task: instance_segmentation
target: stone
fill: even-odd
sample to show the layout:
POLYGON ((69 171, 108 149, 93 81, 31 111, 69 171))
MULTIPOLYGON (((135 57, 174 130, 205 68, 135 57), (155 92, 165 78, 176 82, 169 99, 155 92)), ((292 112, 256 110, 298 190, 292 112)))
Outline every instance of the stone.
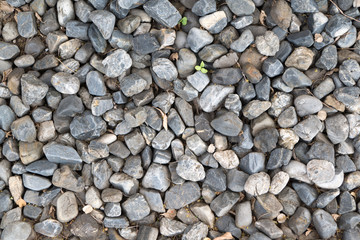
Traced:
POLYGON ((223 216, 230 211, 230 210, 236 203, 239 199, 239 194, 227 191, 223 193, 222 193, 211 202, 210 207, 213 212, 219 217, 221 217, 223 216))
POLYGON ((127 70, 132 66, 132 60, 128 53, 127 55, 126 50, 118 49, 108 55, 102 62, 102 63, 105 67, 105 71, 107 76, 110 77, 117 77, 124 73, 127 70))
POLYGON ((159 78, 164 79, 168 81, 172 81, 176 79, 178 75, 177 69, 176 68, 172 62, 168 59, 164 58, 158 58, 154 60, 152 64, 152 69, 153 71, 159 78))
POLYGON ((51 182, 46 178, 34 175, 31 175, 26 173, 24 174, 23 175, 23 181, 24 187, 36 191, 40 191, 46 189, 51 186, 51 182))
POLYGON ((276 1, 272 6, 270 11, 270 15, 272 19, 280 28, 285 29, 289 28, 290 26, 291 21, 292 17, 292 10, 289 5, 286 1, 276 1))
POLYGON ((241 158, 240 163, 240 169, 245 172, 251 175, 252 174, 265 170, 265 156, 263 153, 257 152, 252 152, 248 154, 245 157, 241 158))
POLYGON ((165 202, 166 209, 179 209, 193 202, 194 202, 200 198, 200 189, 197 183, 191 182, 185 182, 184 184, 180 185, 176 185, 170 188, 165 194, 165 199, 164 204, 165 202))
POLYGON ((240 37, 231 43, 230 48, 235 51, 240 53, 245 51, 249 45, 253 43, 254 41, 254 37, 251 31, 247 29, 240 35, 240 37))
POLYGON ((264 194, 268 192, 270 187, 270 176, 267 174, 263 172, 258 172, 260 173, 256 173, 249 176, 246 181, 244 187, 245 192, 246 192, 251 195, 256 196, 258 196, 264 194))
POLYGON ((34 229, 36 232, 48 237, 56 237, 61 233, 63 229, 63 225, 58 221, 53 219, 47 219, 43 221, 35 224, 34 227, 34 229))
POLYGON ((212 13, 216 11, 216 1, 212 0, 202 0, 195 2, 195 5, 194 3, 191 9, 191 13, 192 12, 199 16, 204 16, 208 14, 212 13))
POLYGON ((169 1, 165 0, 158 1, 152 0, 151 0, 147 2, 142 6, 147 14, 161 24, 166 26, 167 27, 172 28, 176 25, 177 25, 181 18, 180 14, 177 10, 169 1))
POLYGON ((115 24, 115 17, 112 13, 105 10, 95 10, 90 13, 89 18, 95 25, 98 29, 102 35, 105 40, 107 40, 110 38, 114 28, 115 24))
POLYGON ((290 178, 288 174, 282 171, 281 171, 274 175, 274 176, 272 180, 270 185, 270 189, 269 192, 275 195, 279 194, 286 186, 289 181, 289 177, 290 178))
POLYGON ((327 33, 328 33, 330 37, 335 38, 340 36, 344 34, 350 30, 351 26, 351 20, 339 13, 337 13, 330 18, 325 27, 326 34, 327 33))
POLYGON ((291 2, 291 7, 294 12, 299 13, 310 13, 317 12, 319 11, 318 6, 316 2, 317 1, 311 0, 296 0, 293 2, 291 2))
POLYGON ((206 62, 213 62, 218 58, 227 53, 227 50, 223 45, 219 44, 213 44, 206 46, 198 53, 201 60, 205 61, 206 62))
POLYGON ((61 0, 55 5, 57 5, 58 21, 60 25, 65 27, 67 22, 74 19, 75 17, 75 12, 74 7, 72 1, 68 0, 61 0))
POLYGON ((139 194, 134 194, 136 195, 133 195, 125 201, 122 205, 122 207, 127 217, 128 217, 130 221, 135 221, 140 220, 147 216, 150 212, 150 208, 143 195, 139 194))
POLYGON ((49 162, 50 161, 44 160, 41 160, 33 162, 26 166, 26 171, 44 176, 52 176, 54 172, 57 168, 57 164, 49 162))
POLYGON ((314 212, 312 216, 312 220, 316 230, 321 238, 329 238, 333 236, 336 232, 337 228, 337 224, 329 213, 321 209, 319 209, 314 212))
POLYGON ((187 42, 193 52, 197 53, 200 50, 205 46, 213 42, 214 38, 213 37, 210 33, 205 30, 202 30, 198 28, 192 28, 189 32, 187 38, 187 42))
POLYGON ((9 131, 12 123, 15 119, 16 116, 15 115, 13 111, 9 106, 5 105, 1 105, 0 108, 0 112, 4 113, 0 115, 0 128, 1 128, 6 131, 9 131))
POLYGON ((285 71, 282 77, 282 80, 289 86, 294 88, 311 86, 312 82, 305 74, 294 68, 291 67, 286 70, 285 71))
POLYGON ((218 132, 226 136, 238 136, 241 130, 242 130, 243 124, 241 120, 237 117, 235 113, 231 112, 226 112, 223 114, 211 121, 210 125, 218 132))
POLYGON ((309 185, 305 183, 293 183, 292 185, 294 189, 297 193, 302 202, 303 202, 308 206, 309 206, 315 201, 318 196, 316 189, 309 185))
POLYGON ((19 35, 25 38, 29 38, 34 37, 37 33, 36 21, 35 17, 34 12, 28 11, 30 12, 19 12, 19 14, 17 16, 17 21, 18 31, 19 35))
POLYGON ((14 121, 11 125, 11 130, 13 135, 17 140, 27 142, 31 142, 35 141, 36 137, 36 131, 35 126, 33 122, 29 116, 28 115, 26 116, 18 119, 14 121))
POLYGON ((66 94, 74 94, 78 92, 80 88, 80 82, 78 78, 68 73, 64 72, 60 72, 58 73, 53 75, 51 79, 51 82, 55 89, 61 93, 66 94))
POLYGON ((140 34, 133 38, 133 48, 135 52, 141 55, 144 55, 155 52, 156 51, 160 48, 160 45, 158 41, 155 36, 149 33, 144 33, 146 34, 140 34))
POLYGON ((348 122, 345 116, 341 114, 337 114, 337 115, 327 118, 325 122, 326 130, 328 136, 330 140, 333 144, 336 144, 344 141, 348 138, 349 132, 349 127, 348 122))
POLYGON ((267 56, 275 56, 280 47, 280 43, 279 39, 276 34, 270 31, 267 31, 264 35, 258 36, 255 41, 256 47, 260 54, 267 56))
POLYGON ((10 223, 6 226, 2 232, 1 237, 1 239, 8 240, 13 239, 24 240, 31 239, 35 239, 36 235, 30 223, 21 221, 15 221, 11 223, 10 223))
POLYGON ((221 166, 226 169, 231 169, 236 168, 239 164, 240 162, 237 156, 233 150, 226 150, 224 151, 219 151, 214 153, 213 155, 216 160, 217 161, 218 161, 221 166))
POLYGON ((266 234, 268 236, 273 239, 273 238, 277 238, 282 236, 283 235, 283 231, 278 227, 276 225, 272 220, 268 219, 262 219, 255 222, 255 227, 266 234))
POLYGON ((9 60, 16 57, 20 52, 20 50, 17 45, 12 44, 4 42, 0 42, 0 49, 1 47, 0 54, 0 60, 9 60))
POLYGON ((293 129, 296 134, 302 139, 305 141, 310 141, 315 137, 322 127, 320 120, 315 116, 311 115, 308 118, 302 121, 296 125, 293 129))
POLYGON ((292 156, 292 152, 288 149, 284 148, 277 148, 272 151, 271 152, 270 156, 267 163, 266 168, 267 169, 273 170, 286 165, 290 162, 292 156))
POLYGON ((72 171, 68 165, 62 165, 60 169, 59 167, 54 173, 52 179, 52 184, 55 186, 67 189, 68 190, 75 192, 80 192, 84 190, 85 186, 84 180, 83 177, 79 176, 74 172, 72 171))
POLYGON ((23 74, 20 81, 21 83, 21 90, 22 100, 24 104, 29 105, 38 105, 41 101, 46 95, 49 89, 49 86, 44 83, 36 77, 34 75, 28 74, 23 74))
POLYGON ((72 136, 76 139, 81 140, 91 140, 99 137, 106 132, 106 125, 105 121, 102 120, 101 117, 93 116, 90 111, 86 111, 82 114, 74 117, 70 124, 70 132, 72 136))
POLYGON ((300 235, 304 233, 307 229, 311 223, 311 214, 309 210, 303 207, 299 207, 296 211, 294 215, 289 219, 289 226, 296 235, 300 235))
POLYGON ((247 0, 236 1, 234 0, 227 0, 226 3, 229 8, 235 15, 240 16, 252 14, 255 10, 255 5, 253 1, 247 0))
POLYGON ((253 100, 244 106, 243 111, 243 115, 250 120, 254 119, 258 117, 263 113, 268 110, 271 106, 271 102, 267 101, 265 101, 253 100))
POLYGON ((254 19, 253 16, 242 16, 237 18, 232 21, 231 22, 232 25, 237 29, 242 29, 248 26, 253 23, 254 19))
POLYGON ((307 167, 307 173, 309 177, 309 179, 313 181, 316 185, 318 183, 323 183, 331 181, 335 176, 335 169, 333 164, 325 160, 312 160, 308 162, 307 167))
MULTIPOLYGON (((217 34, 221 32, 226 26, 227 24, 227 20, 226 15, 224 11, 219 11, 212 13, 202 17, 199 20, 200 25, 210 32, 212 34, 217 34)), ((200 8, 204 9, 204 5, 200 8)), ((201 2, 197 3, 200 4, 200 3, 201 2)))
POLYGON ((43 151, 48 161, 56 163, 67 164, 73 164, 80 163, 83 161, 82 160, 74 148, 57 143, 53 142, 48 144, 43 147, 43 151))
POLYGON ((196 160, 185 155, 179 158, 181 159, 178 162, 176 169, 177 174, 181 177, 186 180, 194 181, 194 182, 203 180, 205 177, 205 171, 203 166, 196 160))

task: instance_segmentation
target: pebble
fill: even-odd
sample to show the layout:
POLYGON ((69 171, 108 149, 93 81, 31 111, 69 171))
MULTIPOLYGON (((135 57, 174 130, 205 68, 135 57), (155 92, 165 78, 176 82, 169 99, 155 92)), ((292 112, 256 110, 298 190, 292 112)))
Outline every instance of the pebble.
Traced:
POLYGON ((318 209, 313 213, 312 218, 313 223, 318 233, 321 238, 329 238, 335 234, 337 229, 337 224, 329 213, 321 209, 318 209))
POLYGON ((257 50, 263 55, 268 56, 275 56, 275 55, 279 50, 280 46, 280 42, 279 39, 276 34, 271 31, 267 31, 265 34, 260 36, 256 37, 255 42, 257 50))
POLYGON ((78 92, 80 88, 80 82, 78 78, 68 73, 64 72, 60 72, 58 73, 53 75, 51 79, 51 83, 58 92, 65 94, 74 94, 78 92))
POLYGON ((193 52, 197 53, 200 50, 205 46, 213 42, 214 38, 210 33, 205 30, 202 30, 198 28, 192 28, 189 32, 187 38, 187 42, 193 52))
POLYGON ((131 57, 127 54, 125 50, 119 49, 109 54, 102 62, 105 68, 105 72, 108 77, 117 77, 124 73, 125 71, 131 67, 132 63, 131 57))
POLYGON ((167 0, 156 1, 154 0, 150 0, 143 5, 143 7, 146 13, 156 21, 163 25, 167 27, 172 28, 180 21, 181 17, 181 16, 177 9, 167 0))

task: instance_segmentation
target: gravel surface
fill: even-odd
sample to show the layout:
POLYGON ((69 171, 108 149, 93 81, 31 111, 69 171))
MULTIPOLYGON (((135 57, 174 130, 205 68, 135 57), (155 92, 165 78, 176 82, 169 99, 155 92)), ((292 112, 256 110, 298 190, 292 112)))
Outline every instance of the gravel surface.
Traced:
POLYGON ((360 240, 360 109, 360 17, 360 0, 75 0, 2 0, 0 7, 0 240, 64 239, 75 240, 204 240, 331 239, 360 240))

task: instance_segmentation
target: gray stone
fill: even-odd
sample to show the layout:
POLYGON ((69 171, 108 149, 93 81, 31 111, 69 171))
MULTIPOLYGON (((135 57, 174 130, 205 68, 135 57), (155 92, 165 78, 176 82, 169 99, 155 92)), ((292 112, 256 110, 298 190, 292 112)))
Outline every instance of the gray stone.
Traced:
POLYGON ((321 238, 329 238, 333 236, 336 233, 337 229, 337 224, 329 213, 321 209, 319 209, 314 212, 312 216, 312 220, 316 230, 321 238))
POLYGON ((57 210, 56 212, 58 221, 65 223, 70 221, 75 218, 78 214, 78 207, 76 199, 75 194, 71 192, 66 192, 62 194, 61 194, 56 203, 57 203, 57 210))
POLYGON ((309 185, 305 183, 295 183, 295 181, 292 185, 294 189, 297 193, 302 202, 309 206, 315 201, 318 196, 316 189, 309 185))
POLYGON ((271 106, 271 102, 267 101, 265 101, 253 100, 243 107, 243 115, 250 120, 254 119, 258 117, 263 113, 268 110, 271 106))
POLYGON ((340 190, 338 189, 334 189, 336 190, 331 190, 323 193, 319 195, 316 201, 316 206, 319 208, 324 208, 340 194, 340 190))
POLYGON ((255 42, 257 50, 263 55, 268 56, 275 56, 275 54, 279 51, 280 47, 280 43, 279 39, 276 34, 271 31, 267 31, 265 34, 257 37, 256 38, 255 42))
POLYGON ((12 44, 4 42, 0 42, 0 60, 8 60, 13 58, 20 54, 20 50, 17 45, 12 44))
POLYGON ((25 38, 29 38, 34 37, 37 33, 37 28, 36 21, 35 17, 34 12, 28 11, 30 12, 19 12, 17 15, 17 21, 18 31, 19 35, 25 38))
POLYGON ((211 210, 219 217, 221 217, 228 213, 230 210, 236 203, 239 199, 239 194, 227 191, 221 194, 212 201, 210 205, 211 210))
POLYGON ((216 118, 210 123, 213 128, 218 132, 226 136, 238 136, 241 130, 242 130, 243 124, 241 120, 237 117, 235 113, 231 112, 225 112, 225 113, 216 118))
POLYGON ((56 163, 67 164, 73 164, 80 163, 83 161, 82 160, 74 148, 57 143, 53 142, 44 146, 43 149, 45 155, 48 160, 48 161, 56 163))
POLYGON ((162 218, 160 221, 160 233, 164 236, 170 237, 180 235, 184 231, 187 226, 187 225, 179 221, 170 219, 168 218, 162 218))
POLYGON ((32 228, 31 224, 27 222, 19 221, 15 221, 13 222, 8 224, 4 229, 1 235, 1 239, 6 240, 10 240, 14 239, 21 240, 35 239, 36 235, 32 228))
POLYGON ((143 195, 139 194, 135 194, 128 198, 122 205, 122 207, 126 215, 129 219, 131 221, 135 221, 143 219, 145 217, 150 214, 150 208, 143 195))
POLYGON ((308 95, 301 95, 295 98, 294 103, 298 116, 303 117, 307 115, 314 114, 318 112, 322 109, 323 106, 321 101, 315 97, 308 95))
POLYGON ((125 195, 131 195, 137 192, 139 186, 139 182, 135 179, 131 177, 124 173, 116 173, 112 175, 110 179, 110 183, 116 188, 120 189, 125 195))
POLYGON ((326 130, 328 136, 330 140, 333 144, 336 144, 344 141, 348 138, 349 132, 349 125, 347 120, 345 116, 341 114, 337 114, 337 115, 327 118, 325 122, 326 130))
MULTIPOLYGON (((212 34, 217 34, 221 32, 226 26, 227 24, 227 20, 226 15, 224 11, 218 11, 211 14, 204 16, 199 19, 199 22, 203 28, 204 27, 207 30, 212 34)), ((203 5, 201 8, 201 9, 205 9, 203 5)), ((196 4, 200 4, 201 1, 200 1, 196 4)))
POLYGON ((317 1, 311 0, 296 0, 292 2, 291 3, 291 7, 294 12, 299 13, 310 13, 317 12, 319 11, 318 6, 316 2, 317 1))
POLYGON ((94 184, 96 187, 97 188, 101 190, 109 187, 109 180, 112 174, 112 171, 109 165, 106 160, 102 160, 98 162, 92 164, 92 172, 94 184))
POLYGON ((248 153, 245 157, 241 158, 240 163, 240 169, 245 172, 249 174, 252 174, 265 170, 265 155, 262 153, 254 152, 248 153))
POLYGON ((155 36, 149 33, 144 33, 146 34, 140 34, 133 38, 133 48, 136 53, 142 55, 144 55, 155 52, 156 51, 160 48, 160 45, 158 41, 155 36))
MULTIPOLYGON (((75 17, 75 12, 74 7, 72 1, 68 0, 59 0, 56 5, 57 6, 58 20, 59 24, 64 27, 65 27, 67 22, 74 19, 75 17)), ((55 7, 55 4, 54 5, 55 7)))
POLYGON ((176 185, 170 188, 165 194, 165 202, 166 209, 179 209, 199 199, 201 195, 200 194, 200 189, 197 183, 191 182, 185 182, 184 184, 180 185, 176 185))
POLYGON ((281 237, 283 235, 283 231, 270 219, 262 219, 255 222, 255 227, 266 234, 268 236, 273 239, 281 237))
POLYGON ((125 216, 120 216, 122 217, 105 217, 104 220, 104 226, 110 228, 125 228, 129 226, 129 224, 130 224, 128 220, 125 216))
POLYGON ((243 0, 239 1, 231 0, 226 0, 226 2, 229 8, 235 15, 240 16, 252 14, 255 10, 255 5, 253 1, 249 0, 243 0))
POLYGON ((351 19, 348 18, 339 13, 337 13, 330 18, 325 27, 325 31, 331 36, 329 37, 335 38, 344 34, 350 30, 352 23, 351 19))
POLYGON ((195 2, 195 5, 194 3, 191 9, 191 13, 192 12, 199 16, 204 16, 208 14, 212 13, 216 11, 216 1, 214 0, 202 0, 195 2))
POLYGON ((26 166, 26 171, 44 176, 52 176, 54 172, 57 168, 57 164, 49 162, 50 161, 44 160, 38 160, 40 161, 33 162, 26 166))
MULTIPOLYGON (((94 24, 91 24, 88 31, 88 36, 93 47, 96 52, 100 53, 104 53, 106 49, 107 45, 107 43, 105 39, 103 37, 101 33, 98 29, 94 24)), ((106 72, 104 71, 103 71, 104 73, 106 72)), ((102 65, 101 67, 103 67, 102 65)))
POLYGON ((2 114, 0 116, 0 128, 1 128, 6 131, 9 131, 12 123, 15 119, 16 116, 15 115, 13 111, 9 106, 5 105, 1 105, 0 108, 0 112, 2 112, 2 114))
POLYGON ((187 42, 193 52, 197 53, 200 50, 205 46, 213 42, 214 38, 210 33, 205 30, 202 30, 198 28, 192 28, 189 32, 187 38, 187 42))
POLYGON ((180 14, 177 10, 169 1, 165 0, 158 1, 152 0, 146 2, 143 6, 144 9, 146 13, 156 21, 163 25, 167 27, 172 28, 176 25, 177 25, 181 18, 180 14))
POLYGON ((36 191, 40 191, 48 188, 51 186, 51 182, 46 178, 34 175, 30 175, 30 174, 25 173, 22 175, 24 187, 36 191))
POLYGON ((116 19, 114 15, 112 13, 105 10, 95 10, 90 13, 89 18, 96 26, 102 35, 105 40, 107 40, 110 38, 114 28, 116 19))
POLYGON ((75 116, 71 123, 70 124, 70 130, 71 134, 75 139, 82 140, 91 140, 99 137, 106 132, 106 122, 104 121, 99 117, 93 116, 90 111, 86 111, 81 115, 75 116))
POLYGON ((127 70, 132 66, 132 62, 131 57, 127 54, 125 50, 119 49, 118 49, 108 55, 102 62, 102 63, 105 67, 106 75, 109 77, 117 77, 124 73, 127 70))
POLYGON ((79 91, 80 87, 80 82, 78 78, 74 76, 69 73, 64 72, 60 72, 55 74, 54 74, 51 79, 51 82, 55 89, 61 93, 66 94, 75 94, 79 91))
POLYGON ((143 189, 140 189, 140 193, 143 194, 151 210, 156 212, 163 213, 165 212, 163 201, 159 192, 154 190, 145 189, 141 188, 143 189))
POLYGON ((316 116, 310 115, 308 118, 302 121, 296 125, 293 129, 298 136, 305 141, 311 141, 318 133, 321 130, 322 126, 321 122, 320 121, 316 116))
POLYGON ((152 69, 153 71, 159 78, 164 79, 168 81, 172 81, 176 79, 178 74, 177 70, 173 63, 168 59, 164 58, 158 58, 154 60, 152 64, 152 69))
POLYGON ((21 81, 21 90, 22 100, 24 104, 29 105, 38 105, 41 101, 46 95, 50 86, 47 85, 32 74, 23 74, 20 81, 21 81))
POLYGON ((205 61, 206 62, 213 62, 218 58, 227 53, 227 50, 223 45, 219 44, 213 44, 206 46, 198 53, 201 60, 205 61))
POLYGON ((29 116, 27 114, 27 116, 20 118, 14 121, 11 125, 11 130, 13 135, 17 140, 27 142, 31 142, 35 141, 36 137, 36 131, 35 126, 33 122, 29 116))
POLYGON ((299 207, 296 211, 294 215, 289 219, 289 226, 293 231, 296 235, 300 235, 304 233, 307 229, 309 226, 311 222, 311 214, 309 210, 303 207, 299 207))
POLYGON ((345 60, 340 66, 339 71, 339 79, 347 86, 351 86, 355 85, 355 81, 356 83, 360 77, 360 67, 356 60, 350 59, 349 60, 345 60))
POLYGON ((206 87, 202 94, 200 98, 200 107, 206 112, 211 112, 217 109, 223 102, 228 94, 233 93, 235 89, 231 86, 211 85, 207 87, 206 87))
POLYGON ((84 190, 85 186, 84 180, 83 177, 79 176, 79 175, 72 171, 68 165, 62 165, 60 169, 59 167, 54 173, 52 179, 52 184, 55 186, 69 190, 75 192, 80 192, 84 190))
POLYGON ((305 74, 298 70, 294 68, 291 67, 286 70, 285 71, 282 77, 282 79, 286 84, 287 85, 294 88, 311 86, 312 82, 305 74))
POLYGON ((177 174, 181 177, 186 180, 189 180, 194 182, 203 180, 205 177, 205 171, 203 166, 196 160, 192 158, 185 155, 179 158, 181 159, 178 162, 176 169, 177 174))

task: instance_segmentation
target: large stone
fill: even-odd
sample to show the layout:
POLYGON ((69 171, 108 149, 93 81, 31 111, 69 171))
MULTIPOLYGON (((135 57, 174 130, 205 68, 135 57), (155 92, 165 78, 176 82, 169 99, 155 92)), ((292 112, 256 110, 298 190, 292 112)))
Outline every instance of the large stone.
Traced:
POLYGON ((180 185, 176 185, 170 188, 165 194, 165 201, 164 201, 166 209, 179 209, 199 199, 201 195, 200 192, 200 188, 197 183, 191 182, 185 182, 184 184, 180 185))
POLYGON ((122 49, 118 49, 108 55, 102 62, 105 68, 105 72, 108 77, 118 77, 122 74, 132 66, 132 60, 130 56, 126 51, 122 49))
POLYGON ((22 100, 24 104, 28 105, 32 105, 39 104, 43 98, 45 98, 49 88, 49 86, 43 82, 33 75, 31 74, 23 74, 21 78, 21 90, 22 100))
POLYGON ((161 0, 159 1, 155 0, 151 0, 146 2, 143 6, 144 9, 148 15, 161 24, 165 25, 167 27, 172 28, 176 25, 177 25, 181 18, 181 16, 177 9, 167 0, 161 0))
POLYGON ((62 194, 61 194, 57 200, 57 210, 56 212, 58 221, 65 223, 70 221, 75 218, 78 214, 78 207, 76 198, 74 193, 72 192, 66 192, 62 194))

